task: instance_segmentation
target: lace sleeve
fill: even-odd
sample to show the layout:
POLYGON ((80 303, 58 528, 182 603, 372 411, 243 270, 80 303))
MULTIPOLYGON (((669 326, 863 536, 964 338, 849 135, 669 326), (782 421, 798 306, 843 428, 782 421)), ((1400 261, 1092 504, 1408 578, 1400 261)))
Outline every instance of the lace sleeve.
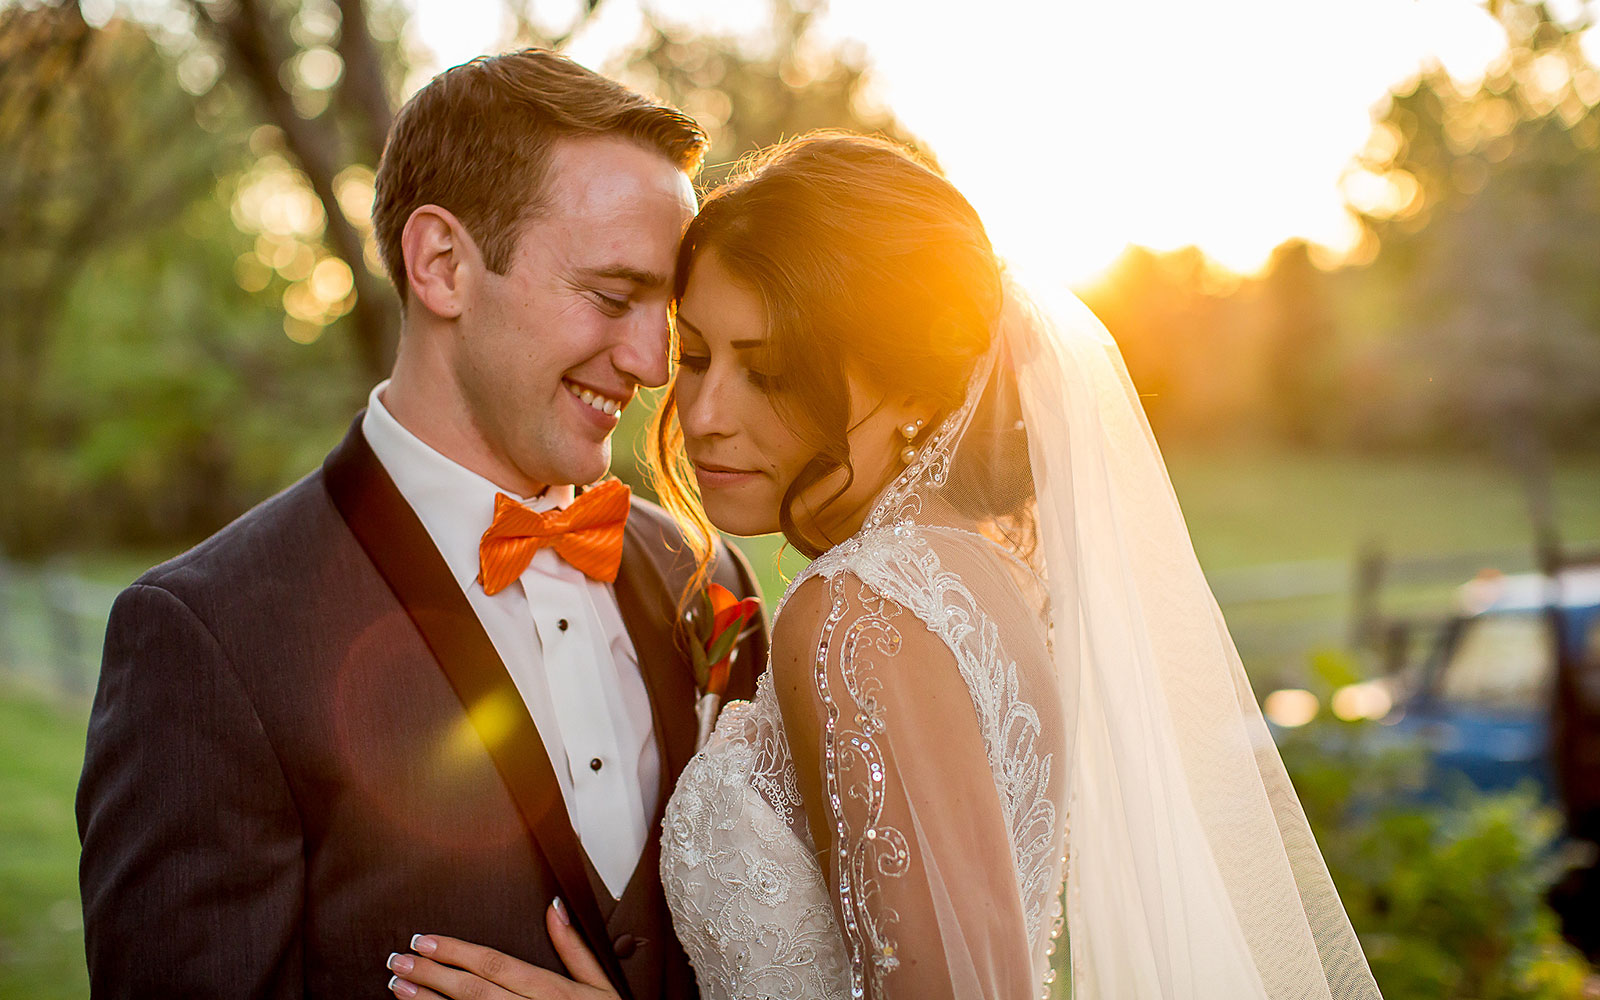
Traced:
POLYGON ((874 998, 1032 997, 1029 945, 1007 825, 971 694, 949 647, 910 612, 846 573, 806 580, 790 595, 773 636, 773 678, 812 836, 820 852, 851 963, 852 995, 874 998))

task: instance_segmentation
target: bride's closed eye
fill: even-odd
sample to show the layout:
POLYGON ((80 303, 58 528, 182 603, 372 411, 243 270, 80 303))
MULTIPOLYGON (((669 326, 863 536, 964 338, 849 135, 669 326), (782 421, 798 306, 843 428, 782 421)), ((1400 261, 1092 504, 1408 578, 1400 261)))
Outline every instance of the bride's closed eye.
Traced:
MULTIPOLYGON (((746 368, 745 377, 750 384, 760 392, 767 394, 777 391, 780 387, 777 376, 746 368)), ((677 365, 696 374, 702 374, 710 368, 710 355, 699 355, 681 352, 674 358, 677 365)))

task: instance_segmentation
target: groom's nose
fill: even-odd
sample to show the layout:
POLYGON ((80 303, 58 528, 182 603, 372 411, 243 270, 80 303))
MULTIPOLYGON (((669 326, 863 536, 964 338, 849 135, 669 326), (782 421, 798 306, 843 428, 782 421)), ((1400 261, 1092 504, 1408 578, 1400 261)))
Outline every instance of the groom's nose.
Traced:
POLYGON ((640 304, 630 312, 627 322, 621 325, 621 340, 613 347, 611 360, 614 367, 637 384, 649 388, 659 387, 667 382, 669 375, 668 350, 669 343, 668 308, 665 303, 658 304, 640 304))

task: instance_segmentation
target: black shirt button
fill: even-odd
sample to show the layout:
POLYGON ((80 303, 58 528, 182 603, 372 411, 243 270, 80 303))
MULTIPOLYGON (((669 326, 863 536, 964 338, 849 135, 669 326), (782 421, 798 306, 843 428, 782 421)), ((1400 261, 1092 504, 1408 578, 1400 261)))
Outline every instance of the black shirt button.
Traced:
POLYGON ((592 771, 598 772, 602 769, 603 763, 601 759, 597 757, 590 760, 589 765, 592 771))
POLYGON ((569 627, 569 623, 567 619, 563 618, 558 620, 557 626, 560 631, 566 631, 569 627))

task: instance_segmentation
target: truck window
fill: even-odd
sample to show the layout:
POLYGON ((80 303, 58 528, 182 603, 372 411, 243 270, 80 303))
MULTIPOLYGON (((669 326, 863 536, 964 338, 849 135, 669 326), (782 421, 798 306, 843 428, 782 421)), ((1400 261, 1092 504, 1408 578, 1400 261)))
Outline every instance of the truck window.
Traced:
POLYGON ((1440 694, 1445 701, 1471 703, 1482 707, 1533 709, 1548 704, 1554 677, 1554 648, 1549 622, 1540 611, 1488 613, 1466 622, 1440 682, 1440 694))

